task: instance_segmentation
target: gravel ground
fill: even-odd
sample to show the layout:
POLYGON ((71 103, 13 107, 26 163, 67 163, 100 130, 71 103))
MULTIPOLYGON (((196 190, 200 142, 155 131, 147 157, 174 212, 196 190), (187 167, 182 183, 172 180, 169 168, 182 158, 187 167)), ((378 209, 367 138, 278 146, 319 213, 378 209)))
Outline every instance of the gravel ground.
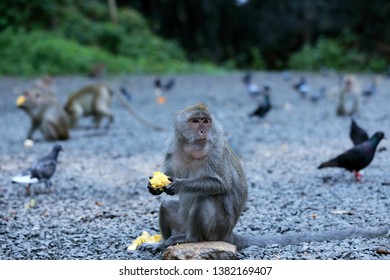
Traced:
MULTIPOLYGON (((268 80, 272 85, 272 102, 277 106, 262 120, 246 117, 256 106, 255 101, 247 95, 241 82, 242 72, 211 76, 203 75, 185 75, 176 77, 177 83, 164 105, 157 105, 153 93, 153 76, 125 76, 109 78, 107 82, 116 90, 124 82, 129 84, 133 93, 132 106, 147 119, 166 128, 163 132, 152 131, 128 114, 117 98, 113 102, 115 121, 109 130, 77 129, 72 131, 70 140, 62 142, 65 151, 60 154, 57 172, 52 179, 53 191, 47 194, 44 185, 32 185, 32 196, 25 196, 24 186, 10 183, 10 178, 26 167, 41 155, 48 154, 54 143, 43 142, 40 133, 35 134, 36 144, 29 150, 22 145, 30 123, 26 114, 15 107, 16 91, 30 87, 34 80, 11 78, 0 78, 1 143, 0 148, 0 259, 161 259, 160 255, 136 251, 128 253, 125 248, 143 231, 158 233, 158 206, 167 196, 152 196, 146 191, 147 178, 154 171, 159 170, 163 161, 165 141, 171 131, 174 111, 203 100, 222 123, 228 140, 241 159, 248 179, 249 197, 235 232, 248 234, 281 233, 292 231, 315 231, 349 227, 377 227, 390 225, 390 175, 389 141, 384 140, 379 145, 384 151, 378 153, 370 166, 364 170, 363 183, 356 183, 352 174, 340 169, 317 169, 318 164, 351 147, 349 136, 350 119, 335 116, 336 100, 332 91, 318 105, 299 98, 290 85, 298 80, 300 73, 292 73, 292 81, 286 82, 280 73, 259 72, 253 77, 258 84, 268 80), (347 211, 349 214, 337 214, 333 211, 347 211), (31 199, 35 201, 34 207, 29 206, 31 199)), ((275 244, 264 249, 251 247, 239 252, 239 259, 361 259, 390 260, 390 255, 378 254, 377 249, 390 251, 389 238, 352 238, 343 241, 317 242, 282 247, 275 244)), ((390 79, 383 78, 379 86, 378 95, 363 101, 356 121, 371 134, 379 130, 390 136, 390 79)), ((65 101, 68 94, 91 82, 87 77, 55 77, 61 103, 65 101)), ((338 83, 338 76, 324 76, 306 73, 313 90, 325 85, 333 89, 338 83)), ((368 83, 370 76, 357 75, 363 84, 368 83)), ((88 126, 91 120, 84 119, 81 125, 88 126)))

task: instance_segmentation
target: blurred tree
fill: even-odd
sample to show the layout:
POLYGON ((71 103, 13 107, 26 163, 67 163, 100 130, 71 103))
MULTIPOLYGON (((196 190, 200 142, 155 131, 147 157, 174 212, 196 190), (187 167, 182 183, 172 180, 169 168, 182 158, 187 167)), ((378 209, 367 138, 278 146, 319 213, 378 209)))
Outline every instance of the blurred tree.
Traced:
POLYGON ((372 56, 380 55, 390 61, 390 0, 248 0, 238 4, 237 0, 97 0, 90 1, 60 0, 53 1, 49 0, 1 0, 0 5, 0 32, 10 26, 21 27, 26 30, 41 29, 65 29, 66 33, 78 38, 79 42, 107 43, 107 48, 115 54, 124 48, 117 46, 129 28, 121 23, 121 11, 125 7, 137 9, 147 18, 146 27, 139 28, 142 30, 151 28, 155 33, 165 38, 174 40, 182 46, 191 60, 206 60, 242 68, 263 67, 264 63, 268 69, 277 69, 287 67, 290 56, 304 47, 315 45, 319 38, 325 38, 341 40, 343 48, 357 50, 365 54, 367 61, 372 56), (116 1, 118 8, 118 30, 107 21, 110 17, 110 9, 116 1), (105 21, 104 26, 96 26, 97 21, 105 21))
POLYGON ((353 45, 369 53, 380 53, 390 59, 390 1, 386 0, 275 0, 250 0, 238 5, 236 0, 182 0, 117 0, 120 6, 130 6, 139 10, 150 20, 152 29, 163 37, 177 40, 193 59, 210 59, 216 62, 234 61, 235 66, 244 67, 253 66, 257 53, 261 53, 266 63, 267 67, 272 69, 286 67, 290 55, 306 45, 314 45, 320 37, 336 38, 348 34, 355 34, 353 45))

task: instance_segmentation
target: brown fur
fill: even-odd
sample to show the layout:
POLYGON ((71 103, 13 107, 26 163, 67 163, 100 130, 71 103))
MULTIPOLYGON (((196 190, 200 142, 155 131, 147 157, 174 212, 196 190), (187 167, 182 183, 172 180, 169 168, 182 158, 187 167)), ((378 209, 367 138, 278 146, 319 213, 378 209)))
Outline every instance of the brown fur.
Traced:
POLYGON ((111 89, 104 85, 100 84, 93 84, 82 88, 73 94, 69 96, 64 108, 68 114, 70 119, 72 128, 76 127, 77 123, 79 119, 85 116, 92 116, 94 120, 96 128, 99 128, 102 120, 105 116, 108 118, 110 123, 112 123, 114 119, 110 109, 112 102, 113 93, 111 89))

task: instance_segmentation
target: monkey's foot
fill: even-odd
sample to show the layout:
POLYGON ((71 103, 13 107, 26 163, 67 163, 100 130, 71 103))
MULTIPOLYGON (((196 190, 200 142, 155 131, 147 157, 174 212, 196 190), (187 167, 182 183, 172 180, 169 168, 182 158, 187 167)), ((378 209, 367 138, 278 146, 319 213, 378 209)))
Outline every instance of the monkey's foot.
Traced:
POLYGON ((355 176, 356 182, 362 182, 362 174, 357 171, 353 171, 353 172, 355 176))
POLYGON ((172 246, 183 243, 187 243, 192 242, 192 240, 188 240, 185 233, 181 234, 180 234, 169 237, 168 239, 163 242, 162 246, 164 251, 170 246, 172 246))
POLYGON ((139 245, 137 249, 140 251, 145 251, 149 252, 153 254, 156 254, 163 251, 162 250, 163 248, 162 243, 151 243, 147 242, 149 243, 144 243, 140 245, 139 245))

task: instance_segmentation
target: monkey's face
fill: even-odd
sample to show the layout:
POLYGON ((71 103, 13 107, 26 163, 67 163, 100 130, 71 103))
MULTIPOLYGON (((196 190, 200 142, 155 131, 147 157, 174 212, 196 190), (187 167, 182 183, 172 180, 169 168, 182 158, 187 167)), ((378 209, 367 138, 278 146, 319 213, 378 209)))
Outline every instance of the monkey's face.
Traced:
POLYGON ((211 128, 212 124, 211 118, 205 117, 199 117, 197 118, 190 118, 188 121, 188 125, 191 131, 192 131, 193 137, 194 142, 199 143, 206 143, 208 139, 209 135, 209 132, 211 128))
POLYGON ((19 96, 16 102, 16 104, 19 108, 26 109, 31 109, 35 106, 41 103, 42 103, 42 98, 40 94, 40 93, 32 91, 25 91, 23 95, 19 96))

